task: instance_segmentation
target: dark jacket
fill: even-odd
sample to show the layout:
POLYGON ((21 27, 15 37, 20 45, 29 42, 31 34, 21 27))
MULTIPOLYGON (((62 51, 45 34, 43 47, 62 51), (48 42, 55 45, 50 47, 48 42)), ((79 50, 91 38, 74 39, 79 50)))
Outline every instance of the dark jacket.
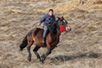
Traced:
POLYGON ((49 13, 48 13, 44 15, 41 19, 39 23, 40 25, 43 21, 45 23, 43 24, 44 26, 51 23, 55 23, 56 19, 55 21, 55 16, 54 15, 50 16, 49 17, 49 13))

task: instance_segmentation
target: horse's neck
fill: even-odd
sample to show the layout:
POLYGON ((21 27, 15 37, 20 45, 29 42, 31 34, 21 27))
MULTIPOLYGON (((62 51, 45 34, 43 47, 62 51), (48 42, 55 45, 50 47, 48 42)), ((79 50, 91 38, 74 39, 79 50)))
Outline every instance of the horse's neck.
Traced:
POLYGON ((58 30, 56 34, 55 34, 52 32, 49 33, 52 38, 59 38, 61 34, 62 33, 58 30))
POLYGON ((59 37, 61 35, 60 28, 59 24, 60 25, 59 20, 58 19, 55 24, 54 22, 56 29, 57 33, 56 33, 59 37))
POLYGON ((57 33, 59 37, 61 34, 61 33, 58 29, 57 33))
POLYGON ((59 23, 58 19, 56 22, 56 24, 57 28, 55 29, 60 30, 59 23))

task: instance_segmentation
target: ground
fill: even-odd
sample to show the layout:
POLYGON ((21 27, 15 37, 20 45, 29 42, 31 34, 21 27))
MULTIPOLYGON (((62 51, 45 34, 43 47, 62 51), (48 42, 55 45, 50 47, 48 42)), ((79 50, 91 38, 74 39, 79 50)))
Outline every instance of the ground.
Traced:
MULTIPOLYGON (((102 0, 0 0, 0 68, 102 68, 102 24, 102 0), (34 53, 33 52, 33 48, 35 47, 34 43, 31 50, 32 54, 32 61, 30 62, 28 62, 27 57, 28 57, 28 53, 26 48, 22 51, 23 52, 19 51, 19 46, 21 43, 21 42, 27 33, 32 29, 37 27, 42 28, 43 26, 44 25, 38 26, 37 25, 37 24, 42 16, 46 13, 47 13, 50 8, 54 9, 54 11, 56 18, 59 17, 64 16, 64 17, 67 21, 72 29, 72 31, 65 34, 64 32, 62 33, 60 38, 60 42, 57 46, 52 52, 51 55, 49 55, 44 64, 41 64, 37 59, 34 53)), ((42 48, 38 51, 40 55, 41 55, 46 52, 46 48, 42 48)))

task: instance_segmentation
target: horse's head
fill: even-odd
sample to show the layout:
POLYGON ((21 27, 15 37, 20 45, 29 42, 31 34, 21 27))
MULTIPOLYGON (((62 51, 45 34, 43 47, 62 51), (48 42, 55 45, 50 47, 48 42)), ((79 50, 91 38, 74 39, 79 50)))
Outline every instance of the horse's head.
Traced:
POLYGON ((63 16, 62 17, 58 17, 58 20, 57 21, 59 25, 59 28, 60 32, 67 31, 67 32, 70 31, 71 31, 71 30, 70 26, 69 26, 67 21, 65 20, 63 16))

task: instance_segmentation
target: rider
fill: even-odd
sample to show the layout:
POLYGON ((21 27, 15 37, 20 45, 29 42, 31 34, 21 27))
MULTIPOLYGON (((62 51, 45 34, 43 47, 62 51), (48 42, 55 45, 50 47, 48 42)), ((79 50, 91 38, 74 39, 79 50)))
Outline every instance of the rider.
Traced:
POLYGON ((42 22, 44 22, 43 27, 44 28, 43 39, 42 43, 45 43, 46 42, 46 38, 48 31, 48 25, 51 23, 55 23, 56 20, 54 15, 53 12, 54 14, 53 9, 49 9, 49 12, 43 16, 38 24, 40 26, 42 22))

